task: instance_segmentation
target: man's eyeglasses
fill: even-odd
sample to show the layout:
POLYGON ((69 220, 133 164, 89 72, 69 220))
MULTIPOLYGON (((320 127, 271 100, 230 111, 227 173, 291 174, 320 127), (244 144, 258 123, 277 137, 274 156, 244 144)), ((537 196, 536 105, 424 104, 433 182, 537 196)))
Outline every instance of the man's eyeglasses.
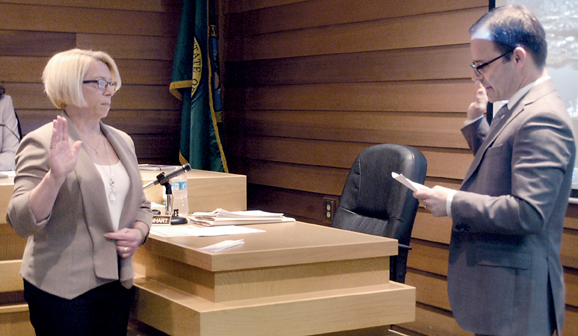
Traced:
POLYGON ((82 82, 83 84, 92 83, 97 83, 97 87, 102 90, 106 90, 108 86, 112 86, 114 92, 115 90, 116 92, 117 82, 113 81, 109 82, 103 79, 97 79, 95 80, 86 80, 82 82))
POLYGON ((478 75, 482 75, 482 69, 487 66, 499 59, 513 52, 515 50, 511 50, 487 62, 483 63, 479 65, 476 65, 475 62, 470 63, 470 65, 475 71, 478 75))

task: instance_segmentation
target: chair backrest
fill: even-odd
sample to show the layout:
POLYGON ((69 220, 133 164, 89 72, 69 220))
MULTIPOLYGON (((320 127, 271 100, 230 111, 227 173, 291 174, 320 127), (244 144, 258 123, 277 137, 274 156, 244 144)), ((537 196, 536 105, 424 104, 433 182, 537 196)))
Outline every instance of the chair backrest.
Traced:
POLYGON ((368 147, 360 153, 353 164, 346 181, 333 222, 332 227, 398 239, 400 246, 399 254, 390 261, 390 279, 399 282, 405 282, 405 268, 412 230, 419 203, 413 196, 411 190, 392 178, 391 172, 399 173, 416 182, 423 184, 426 176, 427 162, 423 154, 418 150, 410 146, 395 144, 381 144, 368 147))

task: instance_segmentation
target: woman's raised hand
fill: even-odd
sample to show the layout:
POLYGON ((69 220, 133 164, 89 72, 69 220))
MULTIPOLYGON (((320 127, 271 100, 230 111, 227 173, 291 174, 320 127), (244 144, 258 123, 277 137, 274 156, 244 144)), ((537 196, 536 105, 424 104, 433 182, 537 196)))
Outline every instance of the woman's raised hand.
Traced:
POLYGON ((49 160, 51 173, 56 179, 63 180, 76 166, 78 159, 78 155, 82 141, 76 141, 71 148, 69 142, 67 120, 60 116, 57 117, 53 122, 53 131, 50 144, 49 160))

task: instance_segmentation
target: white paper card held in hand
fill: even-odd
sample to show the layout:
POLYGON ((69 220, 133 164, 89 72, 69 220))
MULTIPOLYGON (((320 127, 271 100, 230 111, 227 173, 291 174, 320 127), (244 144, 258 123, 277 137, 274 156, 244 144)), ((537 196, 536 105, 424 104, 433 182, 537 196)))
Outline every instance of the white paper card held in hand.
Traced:
POLYGON ((406 178, 401 174, 398 174, 394 172, 392 172, 392 177, 410 189, 414 191, 421 190, 426 190, 430 189, 430 188, 426 186, 412 181, 406 178))

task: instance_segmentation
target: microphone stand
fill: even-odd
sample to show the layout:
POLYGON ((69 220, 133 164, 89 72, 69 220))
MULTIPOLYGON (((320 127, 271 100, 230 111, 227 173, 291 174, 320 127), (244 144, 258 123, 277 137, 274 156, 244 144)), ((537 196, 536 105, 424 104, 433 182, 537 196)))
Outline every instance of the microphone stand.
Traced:
POLYGON ((165 191, 167 202, 165 213, 166 216, 171 216, 171 225, 176 225, 185 224, 189 223, 187 219, 174 214, 173 211, 173 202, 172 187, 170 181, 170 179, 166 178, 165 173, 163 172, 156 176, 158 182, 165 187, 165 191))

